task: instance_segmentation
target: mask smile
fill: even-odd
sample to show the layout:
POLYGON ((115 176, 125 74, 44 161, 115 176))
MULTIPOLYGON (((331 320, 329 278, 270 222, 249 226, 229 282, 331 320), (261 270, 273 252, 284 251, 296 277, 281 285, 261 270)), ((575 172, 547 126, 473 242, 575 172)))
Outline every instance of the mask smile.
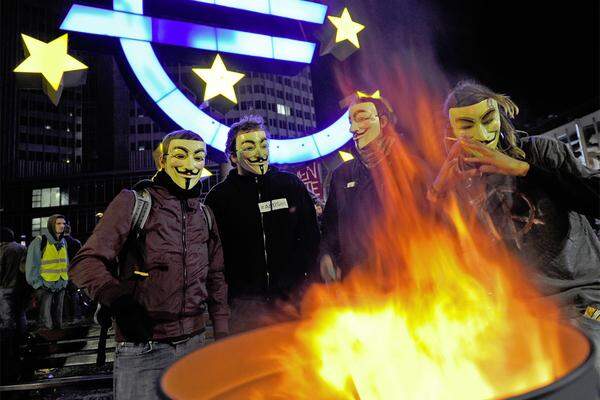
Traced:
POLYGON ((480 140, 480 143, 487 145, 495 141, 498 134, 498 132, 494 132, 494 136, 490 139, 488 140, 480 140))
POLYGON ((359 140, 366 132, 367 131, 366 129, 362 129, 362 130, 354 132, 352 137, 355 142, 359 140))

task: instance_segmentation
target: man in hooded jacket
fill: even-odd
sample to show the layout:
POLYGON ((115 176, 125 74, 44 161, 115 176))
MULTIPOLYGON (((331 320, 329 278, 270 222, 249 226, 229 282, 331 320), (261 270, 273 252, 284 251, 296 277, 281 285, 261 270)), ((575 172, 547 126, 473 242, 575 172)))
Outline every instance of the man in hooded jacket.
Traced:
POLYGON ((26 262, 26 280, 33 288, 40 305, 38 324, 39 328, 53 329, 62 327, 62 314, 65 291, 68 281, 68 276, 67 272, 68 264, 67 246, 63 234, 67 219, 62 215, 56 214, 49 217, 47 224, 48 235, 39 235, 31 242, 28 248, 26 262))

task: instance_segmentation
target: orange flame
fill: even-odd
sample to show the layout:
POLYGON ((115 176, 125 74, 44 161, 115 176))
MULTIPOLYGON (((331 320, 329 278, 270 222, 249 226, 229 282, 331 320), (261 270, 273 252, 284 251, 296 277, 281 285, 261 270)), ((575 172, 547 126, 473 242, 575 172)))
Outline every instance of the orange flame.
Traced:
MULTIPOLYGON (((442 204, 429 204, 424 192, 445 156, 443 145, 444 127, 436 116, 443 101, 438 92, 431 90, 421 77, 419 64, 397 63, 393 75, 395 84, 403 87, 404 95, 385 87, 381 95, 392 94, 401 121, 412 134, 411 140, 397 144, 387 159, 373 171, 382 203, 381 217, 373 222, 373 231, 364 237, 373 238, 371 259, 365 265, 357 266, 343 283, 312 286, 303 303, 304 318, 296 332, 297 346, 284 350, 279 360, 285 372, 275 397, 301 399, 470 399, 503 398, 547 385, 568 372, 577 363, 567 355, 559 326, 560 315, 556 306, 541 298, 528 280, 525 270, 499 242, 494 242, 488 231, 479 226, 475 211, 462 207, 453 196, 442 204)), ((340 74, 341 84, 348 83, 346 74, 340 74)), ((583 347, 585 343, 572 344, 583 347)))

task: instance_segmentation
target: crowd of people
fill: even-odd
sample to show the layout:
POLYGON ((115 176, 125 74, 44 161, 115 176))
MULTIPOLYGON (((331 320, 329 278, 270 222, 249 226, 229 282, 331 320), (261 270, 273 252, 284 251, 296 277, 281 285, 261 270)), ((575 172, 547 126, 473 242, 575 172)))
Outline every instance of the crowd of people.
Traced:
MULTIPOLYGON (((260 116, 246 116, 230 127, 225 151, 233 168, 224 180, 210 191, 204 204, 200 201, 200 179, 207 151, 205 142, 193 131, 176 131, 165 136, 160 146, 160 168, 152 179, 140 182, 133 189, 121 191, 109 205, 93 233, 83 246, 65 232, 67 219, 57 214, 48 220, 48 235, 35 238, 27 251, 13 240, 8 230, 2 232, 2 296, 14 305, 9 319, 12 323, 1 328, 19 332, 23 281, 26 277, 40 305, 40 325, 49 329, 61 326, 62 303, 69 285, 73 285, 102 306, 108 319, 113 320, 117 343, 114 370, 114 394, 116 399, 159 399, 158 381, 162 372, 177 359, 205 344, 205 313, 208 309, 216 340, 282 320, 279 305, 296 305, 309 283, 339 281, 370 257, 370 235, 372 223, 381 218, 380 191, 375 189, 377 169, 404 139, 398 134, 396 113, 384 98, 357 94, 348 112, 355 148, 355 158, 339 166, 333 173, 322 216, 318 220, 316 211, 321 208, 298 178, 269 164, 269 133, 260 116)), ((600 345, 600 321, 593 319, 600 309, 600 243, 588 220, 600 217, 600 171, 593 171, 580 164, 564 143, 542 137, 521 137, 510 122, 519 110, 509 98, 473 82, 460 82, 448 95, 446 106, 450 134, 457 138, 436 178, 430 183, 427 197, 432 203, 443 202, 452 191, 466 199, 465 182, 476 175, 490 187, 511 185, 526 195, 543 222, 529 227, 520 244, 506 243, 523 262, 535 269, 543 295, 557 298, 569 317, 600 345), (470 164, 470 169, 460 168, 460 162, 470 164)), ((513 212, 498 207, 489 213, 513 212)))

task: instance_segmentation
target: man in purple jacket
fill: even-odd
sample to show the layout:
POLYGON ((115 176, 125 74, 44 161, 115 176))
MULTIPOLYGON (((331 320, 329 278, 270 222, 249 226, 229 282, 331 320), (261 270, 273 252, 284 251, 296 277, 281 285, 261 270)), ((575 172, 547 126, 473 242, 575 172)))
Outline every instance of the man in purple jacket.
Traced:
POLYGON ((162 141, 161 169, 151 180, 138 183, 135 188, 138 194, 146 191, 151 196, 151 209, 142 229, 136 229, 133 216, 137 194, 130 190, 122 190, 108 207, 92 235, 71 263, 68 275, 78 287, 85 288, 93 298, 109 308, 114 319, 117 343, 114 367, 114 399, 159 399, 158 382, 161 372, 178 358, 204 344, 204 312, 206 304, 213 323, 216 339, 228 335, 227 285, 225 281, 222 249, 217 227, 211 211, 200 203, 200 176, 205 162, 206 146, 198 135, 187 130, 169 133, 162 141))

